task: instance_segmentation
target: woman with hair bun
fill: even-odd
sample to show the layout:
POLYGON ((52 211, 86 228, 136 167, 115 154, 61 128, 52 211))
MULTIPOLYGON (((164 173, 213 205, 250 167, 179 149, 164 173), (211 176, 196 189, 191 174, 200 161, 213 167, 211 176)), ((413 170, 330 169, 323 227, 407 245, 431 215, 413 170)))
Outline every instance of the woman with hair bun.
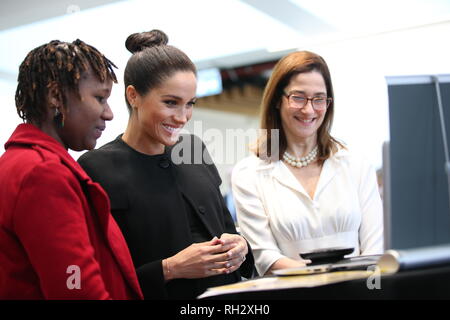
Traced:
POLYGON ((113 141, 98 149, 85 154, 78 160, 86 171, 106 189, 111 201, 112 213, 122 230, 129 246, 145 299, 193 299, 210 287, 237 282, 242 276, 251 277, 253 269, 253 259, 246 240, 236 232, 233 221, 219 190, 221 179, 202 142, 193 135, 180 135, 180 131, 191 118, 196 99, 196 68, 190 59, 180 50, 167 44, 169 39, 162 31, 155 30, 148 32, 131 34, 126 41, 126 48, 133 54, 127 64, 124 74, 126 104, 130 115, 126 130, 113 141), (179 162, 180 151, 184 160, 179 162), (200 154, 201 162, 195 162, 200 154))
POLYGON ((25 123, 19 125, 5 145, 6 151, 0 159, 0 299, 143 299, 129 251, 122 233, 110 213, 108 196, 98 183, 94 183, 66 150, 70 149, 78 151, 93 149, 106 125, 114 116, 107 102, 116 78, 113 70, 114 64, 96 49, 80 40, 69 43, 55 40, 31 50, 20 66, 15 100, 18 113, 25 123))

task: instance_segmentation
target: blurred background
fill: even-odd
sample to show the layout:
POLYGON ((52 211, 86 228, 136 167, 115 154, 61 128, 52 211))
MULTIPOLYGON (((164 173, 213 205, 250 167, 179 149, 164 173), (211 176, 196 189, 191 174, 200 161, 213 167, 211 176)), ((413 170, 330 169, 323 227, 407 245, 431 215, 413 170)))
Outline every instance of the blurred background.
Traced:
MULTIPOLYGON (((159 29, 167 33, 171 44, 186 52, 199 68, 199 100, 195 108, 193 117, 186 129, 204 138, 223 178, 222 192, 229 191, 229 173, 234 164, 249 153, 245 147, 250 141, 252 136, 247 130, 259 128, 259 105, 263 89, 274 65, 285 54, 297 50, 310 50, 322 55, 329 64, 335 89, 335 118, 332 134, 350 147, 363 153, 378 170, 382 164, 382 144, 389 139, 389 116, 386 76, 393 76, 450 73, 450 0, 444 0, 250 0, 133 0, 125 1, 103 0, 42 0, 38 1, 2 0, 0 6, 0 144, 4 144, 20 120, 15 110, 14 99, 18 67, 30 50, 51 40, 74 41, 77 37, 96 47, 118 66, 117 74, 119 80, 109 101, 115 116, 98 142, 98 147, 113 139, 125 130, 128 115, 124 101, 123 71, 130 54, 124 46, 125 40, 130 33, 159 29), (229 141, 236 138, 235 143, 229 141)), ((71 152, 77 159, 81 153, 71 152)))

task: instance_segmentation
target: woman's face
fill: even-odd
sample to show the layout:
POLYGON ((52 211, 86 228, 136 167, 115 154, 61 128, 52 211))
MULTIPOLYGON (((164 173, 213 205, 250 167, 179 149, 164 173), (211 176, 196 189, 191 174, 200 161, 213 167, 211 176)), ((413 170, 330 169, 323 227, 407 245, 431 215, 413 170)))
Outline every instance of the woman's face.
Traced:
POLYGON ((79 98, 75 92, 70 92, 66 93, 66 106, 62 111, 64 118, 64 127, 59 130, 59 135, 65 146, 75 151, 90 150, 94 148, 98 139, 101 135, 106 126, 106 121, 112 120, 113 114, 107 101, 111 93, 112 87, 112 81, 109 79, 102 83, 91 71, 83 72, 78 85, 79 91, 79 98))
POLYGON ((179 71, 167 79, 158 87, 152 89, 144 96, 137 95, 134 103, 136 114, 140 129, 150 143, 156 145, 161 144, 165 146, 170 146, 175 144, 178 140, 180 132, 188 121, 191 119, 194 105, 196 101, 196 90, 197 82, 195 74, 190 71, 179 71))
MULTIPOLYGON (((308 101, 306 105, 302 108, 292 108, 289 104, 289 100, 284 94, 281 101, 280 110, 282 125, 288 142, 293 143, 299 142, 304 143, 309 142, 315 144, 317 139, 317 131, 323 122, 327 109, 321 110, 315 110, 312 106, 311 101, 308 101)), ((293 76, 284 90, 285 94, 295 93, 307 98, 320 97, 327 97, 327 92, 325 82, 323 76, 317 70, 305 73, 301 73, 293 76)))

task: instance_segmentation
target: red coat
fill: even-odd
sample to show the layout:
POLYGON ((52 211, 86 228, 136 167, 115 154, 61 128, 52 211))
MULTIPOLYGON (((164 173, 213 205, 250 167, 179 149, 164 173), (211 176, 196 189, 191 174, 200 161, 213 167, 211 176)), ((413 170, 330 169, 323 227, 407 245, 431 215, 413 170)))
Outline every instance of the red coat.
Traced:
POLYGON ((142 299, 142 295, 128 248, 120 230, 111 215, 109 200, 105 192, 98 184, 93 182, 79 165, 57 141, 30 124, 20 124, 4 147, 6 151, 0 159, 0 299, 142 299))

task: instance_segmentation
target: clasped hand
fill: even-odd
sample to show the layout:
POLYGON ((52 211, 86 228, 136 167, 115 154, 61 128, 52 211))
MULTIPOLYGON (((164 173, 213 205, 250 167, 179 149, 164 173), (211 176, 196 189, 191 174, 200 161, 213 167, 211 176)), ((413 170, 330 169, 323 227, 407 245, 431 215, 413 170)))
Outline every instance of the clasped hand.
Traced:
POLYGON ((200 243, 195 243, 186 248, 170 258, 165 259, 166 265, 162 264, 166 269, 165 276, 166 280, 178 278, 202 278, 220 274, 228 274, 237 270, 245 260, 245 256, 248 254, 247 242, 240 235, 224 233, 220 238, 214 237, 212 240, 200 243))

